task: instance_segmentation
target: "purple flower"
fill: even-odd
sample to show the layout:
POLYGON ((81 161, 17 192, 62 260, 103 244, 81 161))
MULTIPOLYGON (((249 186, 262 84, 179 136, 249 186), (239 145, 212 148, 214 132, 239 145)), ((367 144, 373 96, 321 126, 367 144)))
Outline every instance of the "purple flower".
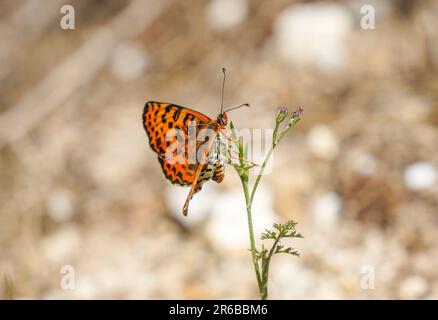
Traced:
POLYGON ((300 107, 299 106, 297 110, 293 112, 293 116, 298 117, 303 114, 304 110, 300 107))

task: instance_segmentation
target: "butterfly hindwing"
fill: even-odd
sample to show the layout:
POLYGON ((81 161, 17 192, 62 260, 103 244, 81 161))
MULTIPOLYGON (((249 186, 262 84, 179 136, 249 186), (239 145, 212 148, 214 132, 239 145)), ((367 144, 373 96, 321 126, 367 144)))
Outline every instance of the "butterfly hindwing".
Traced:
MULTIPOLYGON (((183 186, 188 186, 194 183, 196 176, 195 177, 196 170, 199 164, 188 164, 186 159, 172 158, 173 162, 169 162, 159 155, 158 159, 165 176, 171 183, 183 186)), ((196 181, 197 185, 195 193, 201 189, 204 182, 211 179, 218 183, 222 182, 224 175, 224 167, 222 162, 218 158, 215 162, 216 155, 212 155, 213 159, 205 164, 202 164, 202 168, 196 181)))
POLYGON ((158 159, 161 166, 166 179, 170 181, 171 183, 176 184, 183 186, 187 186, 191 185, 194 181, 195 175, 196 165, 192 165, 183 163, 183 164, 177 162, 171 164, 164 159, 158 155, 158 159))

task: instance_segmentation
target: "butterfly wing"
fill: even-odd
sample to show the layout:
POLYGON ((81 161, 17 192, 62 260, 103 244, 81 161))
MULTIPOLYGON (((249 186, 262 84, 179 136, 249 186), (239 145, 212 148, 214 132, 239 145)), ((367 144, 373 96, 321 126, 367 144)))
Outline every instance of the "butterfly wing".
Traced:
POLYGON ((196 152, 202 144, 208 141, 206 148, 199 162, 190 163, 188 157, 188 127, 191 121, 195 123, 198 131, 211 125, 213 122, 210 118, 194 110, 173 104, 150 101, 145 104, 143 115, 143 124, 149 138, 150 147, 158 154, 158 159, 166 178, 172 183, 187 186, 191 185, 191 189, 183 209, 184 215, 187 215, 188 205, 194 194, 201 190, 203 183, 211 178, 217 182, 221 182, 223 177, 222 164, 212 163, 204 160, 209 156, 209 152, 216 138, 217 132, 214 137, 209 137, 211 140, 197 141, 196 152), (169 146, 173 149, 172 154, 167 153, 169 146), (171 132, 176 132, 176 135, 172 135, 171 132), (185 151, 182 153, 178 151, 185 151))

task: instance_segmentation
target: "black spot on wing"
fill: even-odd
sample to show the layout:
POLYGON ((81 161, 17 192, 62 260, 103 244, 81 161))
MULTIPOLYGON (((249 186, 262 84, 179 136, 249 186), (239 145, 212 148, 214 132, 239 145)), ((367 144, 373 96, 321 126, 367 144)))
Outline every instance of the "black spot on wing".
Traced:
POLYGON ((174 121, 178 121, 178 119, 181 113, 181 110, 176 110, 173 116, 174 121))

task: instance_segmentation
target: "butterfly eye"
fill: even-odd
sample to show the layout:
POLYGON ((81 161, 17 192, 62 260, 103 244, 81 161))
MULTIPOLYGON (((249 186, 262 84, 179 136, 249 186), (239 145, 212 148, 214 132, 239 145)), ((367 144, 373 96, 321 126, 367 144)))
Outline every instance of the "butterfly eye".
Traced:
POLYGON ((219 114, 217 118, 217 120, 220 125, 225 126, 227 125, 227 121, 226 116, 225 118, 223 114, 219 114))

